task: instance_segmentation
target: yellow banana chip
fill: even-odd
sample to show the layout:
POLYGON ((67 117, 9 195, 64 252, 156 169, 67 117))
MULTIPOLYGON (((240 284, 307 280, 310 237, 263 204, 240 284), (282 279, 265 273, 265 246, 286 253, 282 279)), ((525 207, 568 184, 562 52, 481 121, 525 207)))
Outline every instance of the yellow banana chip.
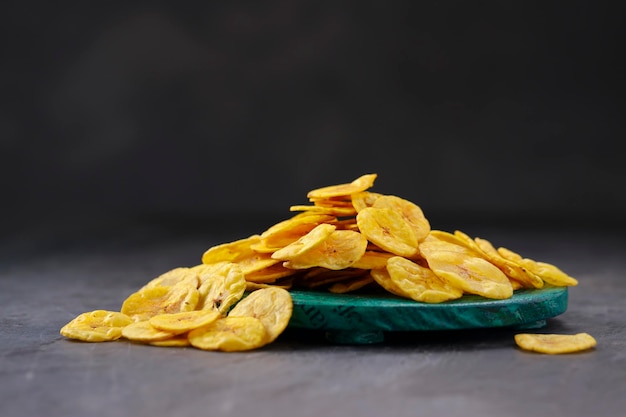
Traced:
POLYGON ((396 256, 389 259, 386 267, 390 278, 398 289, 408 298, 427 303, 438 303, 459 298, 463 295, 463 291, 446 280, 439 277, 430 269, 419 265, 405 258, 396 256))
POLYGON ((247 317, 223 317, 206 326, 189 331, 188 340, 192 346, 204 350, 215 350, 231 352, 252 350, 261 347, 266 343, 267 335, 264 325, 258 318, 247 317))
POLYGON ((562 354, 579 352, 588 350, 594 348, 597 343, 595 339, 587 333, 580 333, 572 335, 554 334, 525 334, 523 333, 514 335, 515 343, 523 350, 549 354, 562 354))
POLYGON ((402 215, 389 208, 381 208, 369 207, 361 210, 357 215, 357 222, 360 232, 371 242, 383 249, 398 256, 411 257, 417 254, 418 250, 418 241, 416 233, 413 227, 406 221, 402 215))
POLYGON ((245 275, 245 279, 249 285, 251 283, 266 284, 275 283, 276 281, 293 275, 297 272, 292 269, 284 267, 281 262, 262 269, 249 273, 245 275))
POLYGON ((307 195, 308 198, 313 199, 329 198, 333 197, 348 196, 352 194, 364 191, 372 187, 377 177, 377 174, 366 174, 348 183, 329 186, 311 190, 307 195))
POLYGON ((196 272, 192 268, 182 267, 178 267, 164 273, 145 284, 142 289, 155 288, 153 287, 163 286, 167 287, 176 285, 178 284, 189 285, 197 287, 199 284, 198 278, 196 272))
POLYGON ((516 252, 500 246, 496 251, 505 258, 515 262, 530 273, 537 275, 540 278, 547 283, 556 286, 575 286, 579 283, 576 279, 570 276, 554 265, 543 262, 538 262, 528 258, 524 258, 516 252))
POLYGON ((191 345, 188 339, 187 334, 181 334, 179 335, 175 335, 170 338, 162 340, 150 341, 144 343, 154 346, 163 347, 186 347, 191 345))
POLYGON ((352 268, 364 269, 368 270, 375 269, 381 269, 386 267, 388 259, 396 255, 386 252, 381 252, 366 250, 366 251, 361 258, 351 265, 352 268))
POLYGON ((160 341, 174 337, 177 333, 173 332, 160 330, 154 327, 147 321, 138 321, 140 322, 135 322, 126 326, 122 330, 122 336, 129 340, 139 342, 149 342, 160 341))
POLYGON ((473 239, 463 232, 456 230, 453 236, 462 244, 475 251, 477 255, 481 256, 499 268, 511 279, 514 289, 523 288, 543 288, 543 280, 535 274, 528 271, 517 263, 502 256, 488 240, 477 237, 473 239))
POLYGON ((230 262, 223 262, 204 269, 200 275, 201 284, 199 290, 199 303, 198 308, 204 310, 215 310, 224 315, 230 307, 240 300, 244 293, 246 286, 246 282, 244 274, 238 264, 230 262))
POLYGON ((337 217, 324 214, 313 214, 305 212, 275 224, 266 230, 261 235, 261 242, 251 247, 256 248, 260 246, 271 248, 279 249, 295 241, 309 232, 319 224, 331 222, 337 220, 337 217))
POLYGON ((121 308, 121 312, 131 317, 136 321, 144 321, 158 314, 190 311, 195 309, 200 299, 200 293, 194 284, 184 282, 170 286, 152 286, 147 288, 143 288, 127 297, 124 301, 121 308))
POLYGON ((331 235, 336 230, 336 226, 324 223, 317 226, 305 235, 281 249, 274 252, 271 256, 273 259, 285 261, 295 258, 302 255, 319 245, 331 235))
POLYGON ((358 212, 367 207, 372 207, 375 202, 379 197, 383 196, 383 194, 366 191, 362 191, 364 192, 352 193, 351 198, 352 204, 356 211, 358 212))
POLYGON ((380 269, 371 270, 370 274, 377 284, 379 285, 388 292, 401 297, 407 298, 407 296, 403 290, 392 280, 390 275, 386 268, 380 269))
POLYGON ((229 313, 228 317, 253 317, 261 321, 266 331, 267 335, 265 343, 270 343, 276 339, 286 328, 291 318, 293 310, 293 302, 289 291, 276 287, 255 290, 240 301, 229 313))
POLYGON ((320 244, 302 254, 287 261, 282 264, 288 268, 297 269, 305 269, 315 267, 322 267, 334 270, 341 270, 349 267, 363 256, 366 250, 367 244, 366 238, 358 232, 346 230, 335 230, 320 244))
POLYGON ((290 206, 289 210, 293 212, 298 211, 312 213, 331 215, 333 216, 342 217, 352 216, 356 214, 356 209, 352 206, 345 207, 343 206, 331 206, 309 205, 294 205, 290 206))
POLYGON ((431 229, 430 224, 420 207, 412 202, 396 196, 390 195, 383 195, 376 199, 371 207, 380 208, 388 208, 400 214, 414 230, 418 241, 422 241, 429 233, 431 229))
POLYGON ((524 267, 540 277, 547 283, 556 286, 575 286, 579 283, 576 279, 570 276, 554 265, 544 262, 535 261, 531 259, 526 258, 519 262, 524 267))
POLYGON ((544 281, 536 274, 528 270, 517 263, 502 256, 488 240, 476 237, 474 240, 486 256, 488 260, 505 272, 506 275, 516 282, 520 283, 523 288, 542 288, 544 285, 544 281))
POLYGON ((113 341, 119 339, 122 335, 122 329, 133 322, 132 318, 119 312, 103 310, 94 310, 96 311, 86 312, 79 315, 61 328, 60 334, 68 338, 88 342, 100 342, 113 341))
POLYGON ((510 298, 513 293, 513 288, 507 276, 497 267, 483 258, 468 255, 463 253, 444 251, 434 251, 424 255, 430 268, 439 277, 449 282, 452 286, 460 288, 466 293, 479 295, 487 298, 500 299, 510 298))
POLYGON ((205 251, 202 257, 202 264, 212 264, 222 262, 236 262, 241 259, 245 258, 254 254, 254 252, 251 248, 251 246, 257 244, 261 241, 261 237, 258 235, 252 235, 252 236, 235 241, 214 246, 205 251))
POLYGON ((196 310, 187 312, 164 314, 154 316, 149 319, 149 323, 156 329, 174 333, 183 333, 209 324, 218 319, 222 315, 216 310, 196 310))

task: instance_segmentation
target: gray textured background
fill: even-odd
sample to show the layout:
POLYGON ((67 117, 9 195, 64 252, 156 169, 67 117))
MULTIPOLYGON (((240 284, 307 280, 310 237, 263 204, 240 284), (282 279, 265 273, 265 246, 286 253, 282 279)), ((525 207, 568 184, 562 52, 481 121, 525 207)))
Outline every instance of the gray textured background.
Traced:
POLYGON ((43 226, 66 230, 123 221, 189 221, 204 225, 229 213, 236 217, 259 215, 284 216, 289 205, 305 203, 308 189, 351 180, 367 172, 378 172, 377 191, 396 194, 419 203, 430 218, 559 219, 569 225, 617 224, 626 208, 623 186, 626 172, 617 146, 624 133, 622 16, 625 7, 577 1, 560 3, 498 2, 355 2, 274 0, 265 2, 132 2, 82 3, 66 8, 47 2, 11 2, 0 16, 4 51, 0 63, 0 186, 3 190, 2 225, 5 237, 43 226))

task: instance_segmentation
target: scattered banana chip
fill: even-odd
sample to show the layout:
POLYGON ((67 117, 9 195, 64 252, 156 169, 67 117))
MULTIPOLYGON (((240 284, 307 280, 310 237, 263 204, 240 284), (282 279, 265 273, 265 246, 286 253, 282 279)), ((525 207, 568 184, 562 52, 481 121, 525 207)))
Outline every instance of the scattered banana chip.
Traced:
POLYGON ((188 338, 187 334, 180 334, 167 339, 145 342, 146 343, 153 346, 164 347, 186 347, 191 345, 188 338))
POLYGON ((594 348, 597 343, 595 339, 587 333, 580 333, 572 335, 554 334, 516 334, 514 337, 516 343, 521 349, 540 353, 553 354, 562 354, 579 352, 588 350, 594 348))
MULTIPOLYGON (((309 204, 291 204, 289 211, 298 213, 245 238, 212 246, 202 253, 200 265, 174 268, 149 281, 125 299, 119 312, 100 310, 82 314, 61 328, 60 333, 67 338, 93 342, 113 341, 122 338, 156 346, 190 346, 205 350, 242 351, 261 347, 275 340, 287 327, 293 313, 292 289, 325 290, 333 294, 382 289, 397 296, 424 303, 444 303, 470 294, 495 299, 511 298, 516 290, 537 289, 545 286, 575 286, 578 281, 554 265, 525 257, 507 248, 495 247, 489 240, 470 236, 458 230, 453 233, 433 229, 419 205, 403 198, 371 191, 378 174, 365 174, 350 182, 314 189, 307 193, 309 204)), ((588 349, 596 345, 590 335, 521 335, 515 337, 521 348, 549 353, 560 353, 588 349)))
POLYGON ((151 325, 149 321, 140 321, 129 324, 122 329, 122 336, 130 341, 143 342, 152 342, 165 340, 173 337, 178 333, 174 332, 160 330, 151 325))
POLYGON ((202 255, 202 264, 213 264, 221 262, 237 262, 237 261, 255 253, 251 246, 260 242, 262 238, 258 235, 252 235, 250 237, 232 242, 222 244, 211 247, 202 255))
POLYGON ((131 318, 125 314, 119 312, 103 310, 96 310, 90 312, 82 313, 61 328, 60 334, 68 338, 78 340, 89 342, 100 342, 113 341, 119 339, 122 335, 122 329, 133 322, 131 318))
POLYGON ((148 322, 149 322, 151 326, 159 330, 174 333, 183 333, 209 324, 218 319, 221 315, 217 310, 195 310, 193 311, 177 313, 163 314, 151 317, 148 322))
POLYGON ((229 312, 228 317, 253 317, 260 320, 265 328, 267 335, 265 343, 270 343, 276 339, 286 328, 293 312, 293 302, 289 291, 276 287, 256 290, 242 300, 229 312))
POLYGON ((142 287, 142 290, 158 287, 171 287, 180 284, 198 288, 199 283, 196 271, 194 269, 185 267, 178 267, 167 272, 150 281, 142 287))
POLYGON ((194 310, 200 299, 200 294, 198 290, 194 285, 184 282, 170 286, 151 286, 147 288, 143 288, 129 296, 123 303, 120 311, 137 321, 144 321, 157 314, 181 312, 194 310))
POLYGON ((224 317, 214 322, 207 326, 190 331, 188 335, 188 340, 193 347, 204 350, 216 350, 230 352, 251 350, 261 347, 266 344, 267 336, 266 330, 262 322, 256 318, 247 316, 245 317, 224 317))

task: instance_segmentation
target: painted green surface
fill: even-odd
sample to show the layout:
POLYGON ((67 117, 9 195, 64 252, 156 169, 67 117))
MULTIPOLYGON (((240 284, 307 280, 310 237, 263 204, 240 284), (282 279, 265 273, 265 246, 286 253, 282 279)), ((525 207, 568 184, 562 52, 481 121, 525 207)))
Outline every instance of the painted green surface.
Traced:
POLYGON ((467 295, 457 300, 435 304, 422 303, 388 294, 332 294, 327 292, 305 291, 291 291, 294 304, 294 310, 289 326, 295 328, 325 330, 329 332, 329 339, 341 343, 373 343, 382 341, 385 331, 412 331, 445 330, 514 326, 519 328, 540 327, 547 319, 564 313, 567 308, 567 287, 547 287, 539 290, 518 290, 511 298, 504 300, 494 300, 476 296, 467 295))

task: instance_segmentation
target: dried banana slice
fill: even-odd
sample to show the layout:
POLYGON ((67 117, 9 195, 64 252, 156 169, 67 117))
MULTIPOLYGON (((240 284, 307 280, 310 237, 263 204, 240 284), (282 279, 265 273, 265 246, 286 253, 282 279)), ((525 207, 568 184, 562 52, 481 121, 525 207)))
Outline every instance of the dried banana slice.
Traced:
POLYGON ((331 215, 339 217, 343 217, 354 216, 356 213, 356 209, 352 206, 347 207, 337 206, 313 205, 293 205, 288 209, 293 212, 302 212, 331 215))
POLYGON ((516 334, 514 338, 517 345, 524 350, 550 354, 559 354, 572 353, 584 351, 594 348, 597 343, 595 339, 587 333, 579 333, 574 335, 552 334, 516 334))
POLYGON ((353 268, 364 269, 368 270, 375 269, 381 269, 386 267, 388 259, 396 255, 386 252, 381 252, 366 250, 362 257, 350 266, 353 268))
POLYGON ((293 310, 293 302, 289 291, 277 287, 258 289, 241 300, 229 313, 228 317, 253 317, 261 321, 266 331, 267 335, 265 343, 270 343, 276 339, 286 328, 291 318, 293 310))
POLYGON ((224 262, 213 265, 210 265, 199 274, 201 282, 199 290, 200 300, 198 304, 198 309, 205 310, 215 310, 222 314, 226 314, 229 308, 239 301, 245 292, 246 284, 245 277, 239 265, 231 262, 224 262))
POLYGON ((311 199, 323 199, 342 196, 348 196, 352 194, 364 191, 372 187, 377 177, 377 174, 365 174, 349 183, 329 186, 312 190, 307 193, 307 197, 311 199))
POLYGON ((484 259, 451 252, 438 252, 427 257, 428 264, 435 274, 448 281, 454 286, 461 288, 465 293, 480 295, 487 298, 498 299, 505 299, 510 298, 513 294, 513 288, 507 276, 498 268, 484 259))
POLYGON ((215 310, 195 310, 193 311, 177 313, 163 314, 151 317, 149 320, 150 325, 159 330, 174 333, 183 333, 209 324, 221 317, 221 314, 215 310))
POLYGON ((470 248, 503 271, 512 281, 512 285, 517 284, 522 288, 542 288, 544 283, 542 279, 535 274, 528 271, 517 263, 502 256, 487 239, 475 237, 474 239, 457 229, 454 233, 455 238, 458 238, 460 242, 470 248))
POLYGON ((383 196, 383 194, 367 191, 362 192, 355 193, 351 195, 352 206, 356 209, 357 213, 358 212, 365 208, 373 206, 373 205, 378 198, 383 196))
POLYGON ((231 352, 252 350, 261 347, 266 343, 267 335, 264 325, 259 319, 252 317, 224 317, 219 319, 207 326, 195 329, 189 332, 188 339, 191 345, 196 348, 204 350, 215 350, 231 352))
POLYGON ((414 229, 402 215, 389 208, 383 208, 369 207, 361 210, 357 215, 357 223, 360 231, 368 240, 384 250, 399 256, 410 257, 415 256, 418 252, 418 240, 414 229))
POLYGON ((506 248, 500 247, 496 251, 505 258, 517 263, 519 265, 531 273, 536 275, 548 284, 556 286, 576 286, 579 282, 554 265, 544 262, 540 262, 527 258, 523 258, 522 256, 515 252, 506 248))
POLYGON ((319 224, 332 222, 337 220, 337 217, 324 214, 315 214, 303 212, 288 219, 275 224, 266 230, 261 235, 261 241, 257 244, 251 246, 252 249, 258 251, 263 250, 263 248, 273 248, 276 250, 288 245, 306 234, 319 224))
POLYGON ((124 301, 121 308, 121 312, 131 317, 136 321, 144 321, 157 314, 170 313, 174 313, 194 310, 198 304, 200 297, 199 291, 194 284, 186 282, 182 282, 178 284, 170 286, 155 286, 141 289, 127 297, 124 301))
POLYGON ((196 288, 199 284, 198 278, 196 272, 192 268, 182 267, 178 267, 168 271, 153 279, 143 286, 142 289, 146 289, 161 286, 165 286, 167 287, 179 284, 195 286, 196 288))
POLYGON ((366 250, 367 244, 366 238, 360 233, 348 230, 335 230, 320 244, 302 254, 283 263, 284 267, 295 269, 304 269, 311 268, 316 266, 334 270, 341 270, 349 267, 362 257, 366 250))
POLYGON ((412 202, 402 198, 392 195, 384 195, 376 199, 371 207, 380 208, 389 208, 400 214, 410 225, 415 232, 418 242, 423 240, 429 233, 431 229, 430 224, 420 207, 412 202))
POLYGON ((392 281, 399 290, 403 293, 405 297, 421 302, 430 303, 438 303, 459 298, 463 295, 463 291, 446 280, 439 277, 430 269, 419 265, 405 258, 396 256, 389 259, 386 268, 392 281))
POLYGON ((202 257, 202 264, 212 264, 222 262, 236 262, 254 254, 254 251, 250 248, 261 241, 261 236, 257 235, 253 235, 246 238, 214 246, 205 251, 202 257))
POLYGON ((285 261, 293 259, 303 255, 308 251, 316 247, 326 240, 336 229, 336 226, 324 223, 317 226, 305 235, 294 242, 275 252, 271 256, 272 258, 278 260, 285 261))
POLYGON ((68 338, 88 342, 104 342, 118 340, 122 335, 122 329, 133 322, 132 318, 125 314, 119 312, 103 310, 96 310, 94 311, 82 313, 65 325, 60 330, 60 334, 68 338))
POLYGON ((122 336, 130 341, 143 342, 152 342, 166 340, 174 337, 178 333, 160 330, 154 327, 147 321, 139 321, 128 325, 122 329, 122 336))

